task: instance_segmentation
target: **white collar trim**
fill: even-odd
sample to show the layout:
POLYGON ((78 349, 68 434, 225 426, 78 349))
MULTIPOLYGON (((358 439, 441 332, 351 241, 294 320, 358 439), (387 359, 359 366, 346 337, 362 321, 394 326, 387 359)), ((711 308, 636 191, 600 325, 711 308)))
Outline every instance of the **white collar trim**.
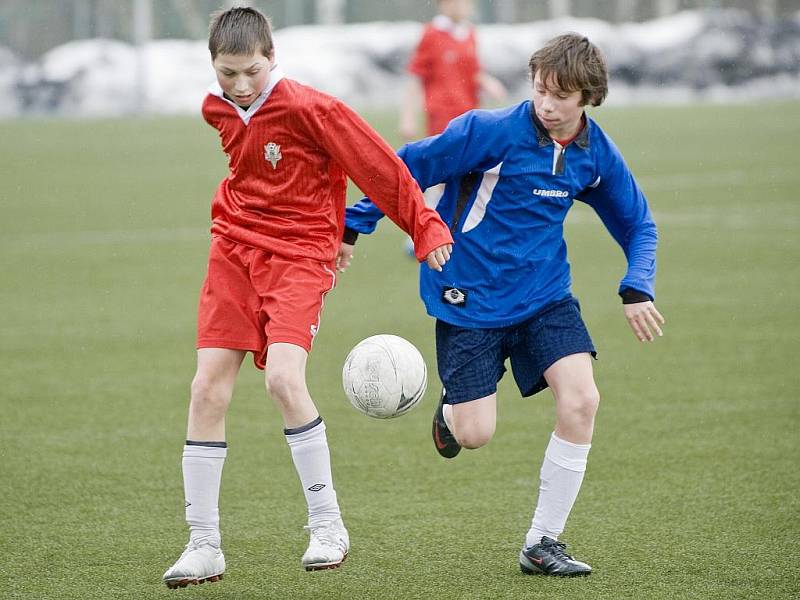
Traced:
POLYGON ((208 93, 218 97, 236 109, 237 113, 245 124, 246 126, 254 114, 260 109, 270 96, 272 91, 279 81, 285 77, 284 72, 275 64, 271 70, 269 83, 251 105, 246 110, 241 107, 224 96, 224 93, 218 82, 214 82, 208 89, 208 93))
POLYGON ((466 39, 469 35, 471 27, 471 24, 467 22, 457 23, 445 15, 439 14, 432 19, 431 23, 434 28, 448 33, 457 40, 462 41, 466 39))

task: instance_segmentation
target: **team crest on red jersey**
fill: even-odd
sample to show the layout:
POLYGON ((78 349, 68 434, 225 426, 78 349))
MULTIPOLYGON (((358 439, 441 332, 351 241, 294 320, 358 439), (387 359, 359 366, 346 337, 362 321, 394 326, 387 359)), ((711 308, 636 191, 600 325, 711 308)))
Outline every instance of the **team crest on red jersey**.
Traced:
POLYGON ((273 165, 273 169, 277 169, 277 162, 282 159, 282 156, 280 146, 273 142, 270 142, 265 145, 264 149, 265 155, 265 159, 273 165))

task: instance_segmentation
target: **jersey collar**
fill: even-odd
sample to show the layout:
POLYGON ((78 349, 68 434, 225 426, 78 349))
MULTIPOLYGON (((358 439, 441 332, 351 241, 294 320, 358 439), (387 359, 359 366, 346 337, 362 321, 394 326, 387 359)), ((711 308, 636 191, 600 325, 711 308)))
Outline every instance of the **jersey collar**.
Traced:
POLYGON ((252 117, 268 99, 278 82, 286 76, 276 63, 271 70, 269 83, 251 105, 246 110, 242 108, 234 102, 225 97, 223 91, 218 82, 214 82, 209 88, 208 93, 218 97, 236 109, 237 113, 246 126, 252 117))
MULTIPOLYGON (((530 115, 537 137, 539 147, 546 146, 554 142, 544 126, 536 115, 534 103, 530 101, 530 115)), ((589 126, 588 117, 584 111, 582 118, 584 121, 584 125, 581 131, 571 142, 585 150, 590 147, 589 134, 589 126)))
POLYGON ((470 25, 467 23, 457 23, 445 15, 439 14, 432 19, 431 24, 436 29, 448 33, 457 40, 462 41, 469 37, 470 29, 470 25))

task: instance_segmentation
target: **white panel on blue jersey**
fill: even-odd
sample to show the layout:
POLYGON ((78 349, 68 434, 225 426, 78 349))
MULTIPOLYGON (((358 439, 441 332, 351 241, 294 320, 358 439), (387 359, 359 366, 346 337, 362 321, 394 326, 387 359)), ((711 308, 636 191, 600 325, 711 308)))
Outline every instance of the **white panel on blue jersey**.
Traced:
POLYGON ((503 163, 501 162, 494 167, 484 172, 480 186, 478 190, 476 198, 468 214, 463 226, 462 231, 467 232, 473 229, 483 220, 487 206, 491 199, 495 187, 499 180, 499 173, 503 163))

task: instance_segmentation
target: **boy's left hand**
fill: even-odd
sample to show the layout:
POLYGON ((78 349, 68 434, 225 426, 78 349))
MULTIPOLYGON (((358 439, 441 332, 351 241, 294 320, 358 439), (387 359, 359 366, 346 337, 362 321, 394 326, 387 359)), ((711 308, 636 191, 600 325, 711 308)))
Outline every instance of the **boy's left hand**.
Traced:
POLYGON ((663 335, 660 325, 664 324, 665 320, 655 307, 652 301, 641 302, 628 304, 623 304, 624 312, 626 318, 631 328, 638 339, 642 342, 648 341, 650 342, 654 341, 654 333, 659 336, 663 335))
POLYGON ((349 244, 342 242, 338 251, 335 262, 336 270, 340 272, 344 272, 351 262, 353 257, 354 245, 349 244))
POLYGON ((435 249, 428 254, 426 258, 426 262, 429 268, 436 270, 441 272, 443 267, 449 259, 452 249, 452 244, 446 244, 435 249))

